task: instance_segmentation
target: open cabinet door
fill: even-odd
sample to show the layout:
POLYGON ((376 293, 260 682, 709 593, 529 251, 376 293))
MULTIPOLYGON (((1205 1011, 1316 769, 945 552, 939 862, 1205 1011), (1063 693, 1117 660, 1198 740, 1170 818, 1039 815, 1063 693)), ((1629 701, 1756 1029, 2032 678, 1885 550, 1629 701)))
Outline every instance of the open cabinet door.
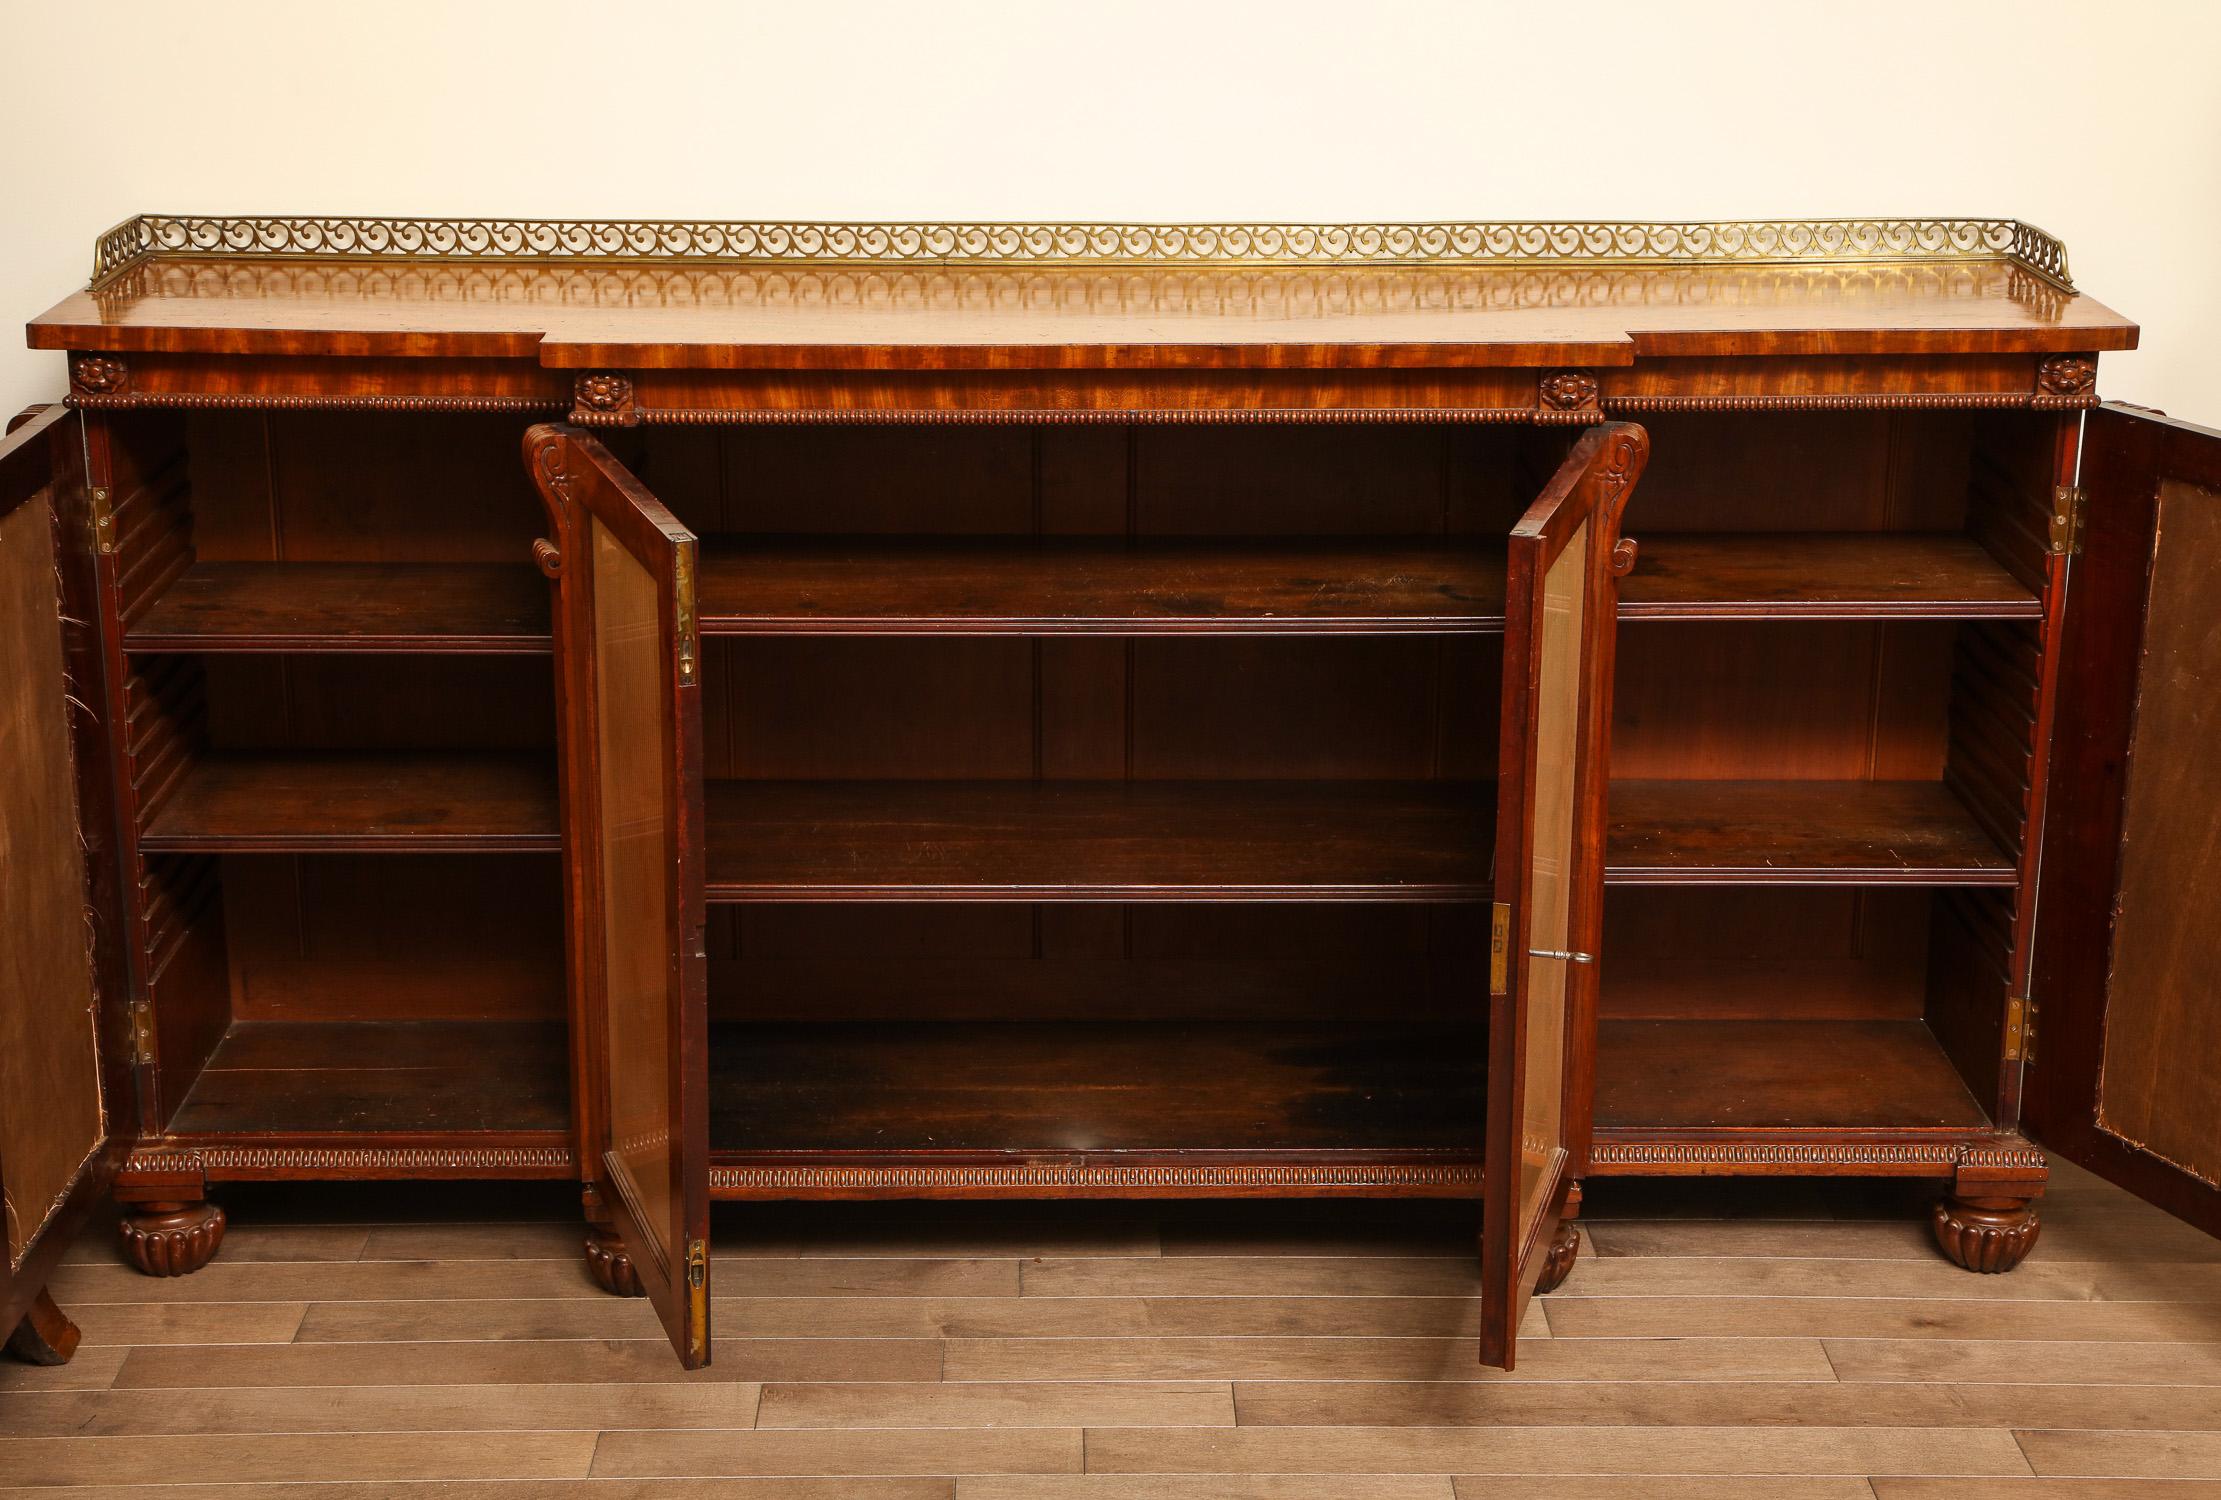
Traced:
MULTIPOLYGON (((63 494, 81 481, 83 442, 79 416, 57 405, 28 420, 0 442, 0 1197, 5 1199, 4 1256, 0 1256, 0 1334, 16 1356, 47 1364, 68 1359, 78 1335, 44 1292, 48 1273, 86 1214, 107 1192, 129 1133, 128 1034, 122 976, 101 958, 114 950, 113 929, 94 883, 92 851, 113 848, 113 834, 98 821, 105 799, 81 798, 79 754, 97 755, 98 727, 85 718, 102 696, 73 670, 98 663, 89 627, 67 619, 63 514, 84 518, 83 496, 63 494)), ((76 553, 90 545, 79 532, 76 553)))
POLYGON ((558 579, 558 677, 563 705, 563 816, 570 897, 583 1175, 602 1212, 620 1229, 639 1289, 653 1301, 685 1366, 709 1362, 707 1036, 700 702, 695 607, 695 539, 598 441, 581 431, 549 423, 529 430, 524 453, 559 533, 540 561, 558 579))
POLYGON ((2221 1234, 2221 602, 2221 433, 2111 404, 2087 417, 2081 463, 2084 521, 2069 573, 2039 887, 2024 1095, 2025 1122, 2044 1145, 2213 1233, 2221 1234))
POLYGON ((1588 1155, 1587 1083, 1593 1063, 1617 576, 1633 561, 1617 536, 1621 514, 1648 456, 1648 434, 1634 424, 1612 423, 1587 432, 1510 535, 1491 953, 1486 1164, 1482 1243, 1481 1362, 1510 1369, 1514 1362, 1517 1326, 1547 1264, 1556 1256, 1560 1274, 1574 1246, 1560 1240, 1568 1194, 1588 1155))

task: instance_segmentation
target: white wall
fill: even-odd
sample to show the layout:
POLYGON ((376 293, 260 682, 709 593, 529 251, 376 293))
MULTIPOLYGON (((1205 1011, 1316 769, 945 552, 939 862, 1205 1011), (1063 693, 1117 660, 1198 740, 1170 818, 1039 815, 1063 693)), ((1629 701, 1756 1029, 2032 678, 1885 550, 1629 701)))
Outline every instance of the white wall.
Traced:
MULTIPOLYGON (((93 236, 134 211, 574 216, 1348 219, 1989 215, 2024 217, 2066 239, 2079 285, 2145 325, 2143 350, 2104 361, 2104 392, 2221 424, 2221 83, 2221 5, 2181 0, 1685 4, 1351 0, 1234 4, 1072 0, 793 0, 783 5, 635 0, 386 0, 343 6, 284 0, 175 0, 164 5, 0 0, 0 322, 26 321, 84 281, 93 236)), ((0 348, 0 411, 59 392, 62 364, 7 337, 0 348)))

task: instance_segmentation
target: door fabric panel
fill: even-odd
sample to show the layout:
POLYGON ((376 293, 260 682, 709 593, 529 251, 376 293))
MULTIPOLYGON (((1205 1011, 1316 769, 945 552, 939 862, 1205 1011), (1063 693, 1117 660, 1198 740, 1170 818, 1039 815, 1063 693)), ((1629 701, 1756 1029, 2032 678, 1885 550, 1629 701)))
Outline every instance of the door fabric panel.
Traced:
MULTIPOLYGON (((65 673, 51 489, 43 486, 0 515, 0 708, 0 998, 0 1197, 4 1197, 7 1270, 17 1271, 107 1135, 100 1076, 99 1024, 71 743, 69 693, 65 673)), ((39 441, 39 434, 27 434, 10 446, 39 441)))

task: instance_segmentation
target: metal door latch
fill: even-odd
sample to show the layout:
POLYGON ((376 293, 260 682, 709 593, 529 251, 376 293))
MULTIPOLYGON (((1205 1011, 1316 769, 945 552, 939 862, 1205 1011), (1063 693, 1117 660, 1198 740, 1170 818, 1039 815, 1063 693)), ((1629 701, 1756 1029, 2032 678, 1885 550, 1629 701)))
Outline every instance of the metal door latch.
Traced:
POLYGON ((1529 956, 1535 958, 1553 959, 1580 964, 1587 964, 1595 962, 1594 955, 1585 953, 1551 949, 1529 949, 1529 956))

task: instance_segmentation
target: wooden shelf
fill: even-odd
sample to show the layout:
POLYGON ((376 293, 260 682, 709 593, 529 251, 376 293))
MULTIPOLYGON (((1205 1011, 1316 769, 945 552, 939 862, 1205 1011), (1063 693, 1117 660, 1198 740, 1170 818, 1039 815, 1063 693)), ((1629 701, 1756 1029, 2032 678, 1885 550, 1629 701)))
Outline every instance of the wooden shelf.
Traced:
POLYGON ((2016 863, 1987 835, 1962 802, 1941 782, 1857 781, 1678 781, 1630 780, 1611 784, 1607 880, 1619 884, 1882 884, 2011 886, 2019 880, 2016 863))
POLYGON ((1481 1028, 1375 1022, 1336 1024, 1255 1022, 721 1024, 711 1028, 711 1145, 716 1152, 1270 1153, 1449 1153, 1478 1162, 1484 1138, 1485 1033, 1481 1028))
POLYGON ((708 894, 713 901, 921 900, 1032 901, 1280 900, 1449 901, 1486 899, 1493 845, 1493 784, 1433 782, 725 782, 708 787, 708 894))
POLYGON ((125 629, 125 647, 136 651, 547 654, 551 649, 549 585, 531 565, 387 563, 374 564, 200 562, 189 567, 125 629))
POLYGON ((1275 634, 1500 632, 1504 624, 1505 556, 1502 546, 1449 546, 1410 541, 1257 539, 1148 542, 1130 547, 1116 541, 959 541, 932 539, 833 539, 706 546, 699 565, 698 614, 704 634, 1275 634))
POLYGON ((227 1031, 169 1124, 172 1135, 255 1133, 318 1134, 568 1131, 570 1121, 566 1029, 561 1023, 434 1021, 326 1022, 235 1022, 227 1031))
POLYGON ((1599 1023, 1595 1124, 1600 1130, 1820 1129, 1873 1130, 1918 1129, 1985 1130, 1991 1124, 1923 1020, 1608 1020, 1599 1023))
POLYGON ((1969 619, 2042 618, 2042 602, 1974 540, 1956 533, 1640 534, 1637 566, 1621 583, 1621 619, 1969 619))
POLYGON ((500 754, 399 752, 365 753, 300 752, 269 753, 211 752, 198 757, 159 806, 140 837, 149 851, 255 852, 259 853, 549 851, 560 849, 557 795, 550 757, 500 754))

